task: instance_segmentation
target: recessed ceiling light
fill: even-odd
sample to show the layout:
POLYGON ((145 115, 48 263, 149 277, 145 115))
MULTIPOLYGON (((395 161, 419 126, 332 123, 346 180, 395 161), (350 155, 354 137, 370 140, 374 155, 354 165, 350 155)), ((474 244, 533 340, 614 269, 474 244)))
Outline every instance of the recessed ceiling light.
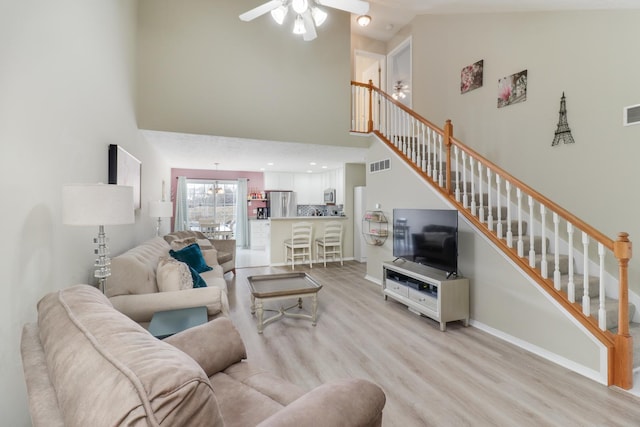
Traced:
POLYGON ((327 165, 323 165, 322 168, 322 169, 326 169, 329 167, 327 165))
POLYGON ((307 170, 307 173, 311 173, 314 171, 311 170, 307 170))
POLYGON ((311 166, 315 166, 317 164, 315 162, 311 162, 309 163, 311 166))
POLYGON ((275 164, 272 162, 267 163, 268 166, 272 166, 275 164))
POLYGON ((259 169, 262 171, 263 171, 266 169, 263 167, 259 169))

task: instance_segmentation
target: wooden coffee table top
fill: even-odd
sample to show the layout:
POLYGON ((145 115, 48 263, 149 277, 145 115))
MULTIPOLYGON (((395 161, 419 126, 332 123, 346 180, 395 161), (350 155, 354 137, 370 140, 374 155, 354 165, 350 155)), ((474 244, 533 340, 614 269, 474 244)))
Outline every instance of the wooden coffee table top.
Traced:
POLYGON ((253 298, 266 298, 309 293, 316 293, 323 287, 306 273, 302 272, 259 275, 250 276, 247 278, 253 298))

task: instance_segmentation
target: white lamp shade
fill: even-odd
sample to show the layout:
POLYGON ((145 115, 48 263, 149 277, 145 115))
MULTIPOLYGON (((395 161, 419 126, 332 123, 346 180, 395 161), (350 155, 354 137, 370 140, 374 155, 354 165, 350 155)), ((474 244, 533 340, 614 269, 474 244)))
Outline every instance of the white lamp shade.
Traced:
POLYGON ((85 226, 131 224, 135 222, 133 198, 133 187, 107 184, 70 184, 63 187, 63 201, 62 215, 63 223, 67 225, 85 226))
POLYGON ((149 201, 149 216, 159 218, 169 218, 173 216, 173 203, 166 201, 149 201))

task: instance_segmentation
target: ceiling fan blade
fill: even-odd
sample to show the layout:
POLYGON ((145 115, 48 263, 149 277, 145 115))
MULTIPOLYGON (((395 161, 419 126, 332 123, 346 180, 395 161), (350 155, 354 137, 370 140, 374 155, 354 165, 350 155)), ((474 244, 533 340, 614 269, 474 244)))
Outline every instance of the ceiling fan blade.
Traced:
POLYGON ((360 15, 366 14, 369 10, 369 3, 365 1, 359 0, 317 0, 317 4, 318 3, 322 5, 349 12, 353 14, 360 15))
POLYGON ((314 40, 317 36, 317 34, 314 21, 313 20, 310 9, 307 9, 302 15, 306 31, 303 35, 303 41, 309 41, 314 40))
POLYGON ((271 0, 263 4, 240 15, 239 16, 240 19, 245 22, 250 21, 267 13, 277 8, 282 5, 282 0, 271 0))

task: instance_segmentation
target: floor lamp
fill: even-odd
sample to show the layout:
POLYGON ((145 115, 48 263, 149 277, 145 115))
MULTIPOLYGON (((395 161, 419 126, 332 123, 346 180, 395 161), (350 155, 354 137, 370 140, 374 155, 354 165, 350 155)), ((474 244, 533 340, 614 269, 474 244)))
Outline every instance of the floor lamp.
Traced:
POLYGON ((160 231, 162 218, 171 218, 173 215, 173 206, 172 202, 162 201, 149 201, 149 216, 152 217, 157 218, 156 232, 156 236, 160 236, 160 231))
POLYGON ((99 226, 98 237, 93 239, 97 247, 94 252, 97 256, 94 266, 96 267, 94 277, 98 279, 100 291, 105 292, 106 278, 111 275, 108 242, 104 229, 104 225, 111 225, 130 224, 134 223, 133 187, 107 184, 72 184, 63 186, 63 209, 62 216, 64 225, 83 226, 99 226))

